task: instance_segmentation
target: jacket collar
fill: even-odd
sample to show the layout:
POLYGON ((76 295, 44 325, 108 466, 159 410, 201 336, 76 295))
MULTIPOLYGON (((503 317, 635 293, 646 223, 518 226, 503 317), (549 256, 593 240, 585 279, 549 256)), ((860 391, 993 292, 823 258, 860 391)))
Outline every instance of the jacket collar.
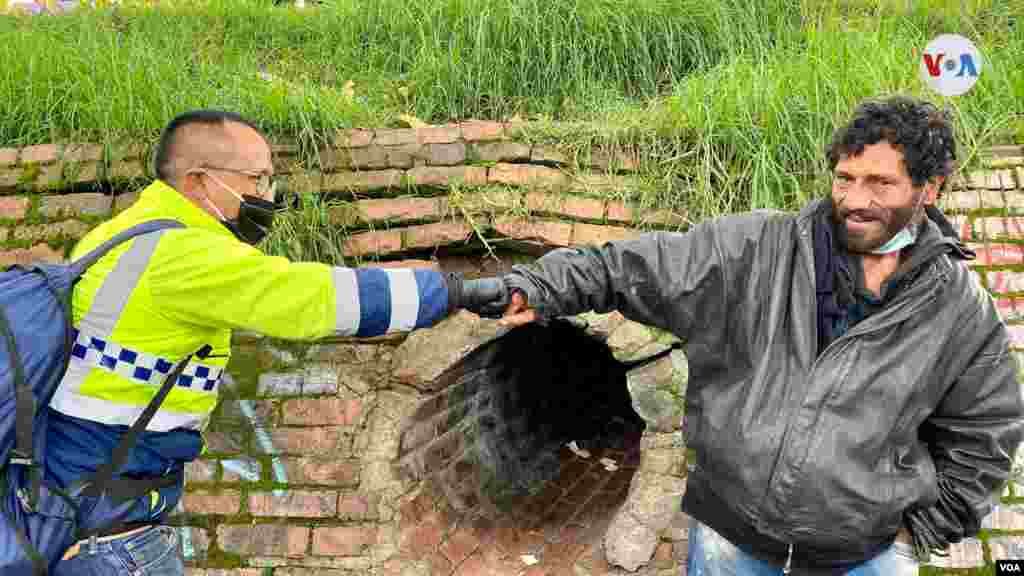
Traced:
MULTIPOLYGON (((214 233, 234 238, 231 232, 218 220, 197 206, 175 189, 162 180, 155 180, 141 192, 140 199, 136 206, 143 207, 155 217, 174 219, 191 228, 199 228, 214 233)), ((150 214, 146 214, 146 219, 150 219, 150 214)))

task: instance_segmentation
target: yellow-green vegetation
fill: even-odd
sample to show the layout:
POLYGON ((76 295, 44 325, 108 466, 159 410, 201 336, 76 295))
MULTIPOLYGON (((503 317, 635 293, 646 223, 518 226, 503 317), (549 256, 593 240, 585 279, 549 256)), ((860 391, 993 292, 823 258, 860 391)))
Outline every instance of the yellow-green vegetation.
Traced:
POLYGON ((130 139, 152 141, 169 118, 190 107, 225 107, 256 118, 275 138, 299 141, 306 150, 329 140, 338 127, 397 125, 402 113, 433 123, 465 118, 522 118, 541 122, 528 137, 572 146, 615 141, 644 146, 643 176, 652 184, 626 198, 640 206, 685 206, 693 219, 754 207, 794 207, 819 190, 823 146, 836 123, 862 98, 895 92, 923 95, 950 108, 957 120, 966 162, 983 146, 1024 140, 1024 2, 1018 0, 739 1, 735 0, 332 0, 302 9, 260 0, 192 0, 151 6, 127 5, 82 10, 60 17, 0 17, 0 145, 20 145, 58 140, 109 142, 130 139), (955 32, 973 39, 985 57, 980 81, 969 94, 948 100, 929 93, 918 76, 918 56, 931 37, 955 32), (544 131, 543 124, 553 121, 577 123, 544 131))

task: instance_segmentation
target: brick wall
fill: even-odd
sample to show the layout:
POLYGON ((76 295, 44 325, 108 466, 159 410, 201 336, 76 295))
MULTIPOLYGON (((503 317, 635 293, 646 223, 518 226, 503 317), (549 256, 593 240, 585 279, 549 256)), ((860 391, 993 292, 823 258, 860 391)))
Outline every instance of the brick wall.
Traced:
MULTIPOLYGON (((398 425, 423 408, 427 390, 414 393, 396 372, 394 357, 402 337, 369 341, 331 341, 295 350, 240 334, 231 368, 243 400, 223 402, 208 435, 209 453, 188 467, 188 494, 177 516, 192 575, 324 576, 338 574, 432 574, 523 573, 527 566, 487 545, 487 526, 449 522, 453 509, 443 488, 428 483, 412 486, 400 480, 398 425)), ((514 125, 475 122, 410 130, 342 131, 332 148, 322 151, 320 171, 299 164, 294 146, 276 146, 275 162, 291 188, 305 188, 352 201, 332 217, 353 232, 344 245, 346 254, 366 258, 398 258, 443 246, 459 246, 476 233, 545 247, 592 243, 633 235, 649 227, 676 229, 686 223, 685 213, 642 212, 606 193, 635 185, 636 155, 596 149, 572 157, 556 147, 531 145, 517 139, 514 125)), ((136 146, 46 145, 0 150, 0 266, 34 259, 61 260, 69 247, 91 227, 128 206, 145 174, 146 150, 136 146)), ((1015 349, 1024 351, 1024 148, 1004 145, 986 151, 982 168, 956 177, 941 206, 979 255, 972 268, 997 299, 1013 334, 1015 349)), ((933 573, 956 573, 985 566, 1002 557, 1024 557, 1024 502, 1012 484, 979 536, 954 547, 949 560, 936 559, 933 573)), ((685 517, 666 528, 642 573, 676 573, 685 555, 685 517)), ((599 557, 577 561, 576 570, 598 575, 613 570, 599 557)), ((525 539, 512 553, 532 550, 525 539)), ((626 497, 620 487, 605 497, 626 497)))

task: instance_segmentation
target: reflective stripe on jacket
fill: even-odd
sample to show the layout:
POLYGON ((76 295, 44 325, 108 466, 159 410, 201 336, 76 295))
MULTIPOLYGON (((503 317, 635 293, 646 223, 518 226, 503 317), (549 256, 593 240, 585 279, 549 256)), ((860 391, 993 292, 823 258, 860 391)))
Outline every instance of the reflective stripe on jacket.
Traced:
POLYGON ((436 271, 403 269, 350 269, 315 263, 298 263, 267 255, 237 240, 220 223, 159 180, 144 190, 137 204, 89 233, 74 250, 73 259, 122 230, 149 219, 168 218, 182 222, 187 228, 164 230, 141 237, 121 246, 91 268, 76 287, 73 299, 73 321, 78 333, 69 369, 50 406, 63 414, 107 424, 131 425, 152 397, 172 365, 207 344, 214 349, 209 358, 192 360, 147 429, 151 430, 202 429, 217 400, 217 384, 230 356, 231 329, 247 329, 283 339, 311 339, 333 335, 370 336, 428 326, 447 315, 448 295, 443 277, 436 271))
MULTIPOLYGON (((64 487, 84 478, 109 457, 124 431, 132 424, 160 387, 171 366, 208 344, 213 350, 204 358, 194 358, 138 441, 120 474, 144 476, 181 472, 185 463, 197 457, 202 451, 201 435, 217 402, 218 384, 229 359, 232 329, 246 329, 280 339, 305 340, 334 335, 370 336, 430 326, 448 314, 448 288, 440 272, 421 269, 350 269, 269 256, 239 241, 219 222, 160 180, 147 187, 133 206, 91 231, 72 251, 75 259, 120 231, 138 223, 156 219, 174 219, 186 227, 152 233, 122 244, 90 268, 75 287, 72 303, 76 339, 68 371, 52 400, 46 459, 46 477, 64 487)), ((126 521, 157 521, 176 507, 181 487, 161 490, 159 496, 144 497, 126 521)), ((106 502, 90 502, 79 520, 83 529, 103 524, 112 507, 106 502)))

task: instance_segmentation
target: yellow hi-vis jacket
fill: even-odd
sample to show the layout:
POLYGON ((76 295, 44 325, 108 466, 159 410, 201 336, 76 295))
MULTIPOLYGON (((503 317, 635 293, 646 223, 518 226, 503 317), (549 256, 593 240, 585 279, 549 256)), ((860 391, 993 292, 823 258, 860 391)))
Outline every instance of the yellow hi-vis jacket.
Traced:
POLYGON ((160 180, 145 188, 136 204, 88 233, 71 254, 74 260, 121 231, 141 222, 157 219, 175 219, 186 226, 143 235, 120 245, 90 268, 74 289, 72 305, 76 339, 68 370, 49 406, 62 414, 106 425, 131 425, 158 390, 170 368, 205 345, 213 347, 210 356, 192 359, 148 426, 147 431, 202 430, 217 402, 218 384, 229 358, 232 329, 246 329, 282 339, 306 340, 333 335, 372 336, 394 331, 407 331, 430 325, 448 315, 448 290, 442 274, 429 270, 334 267, 318 263, 298 263, 266 254, 237 240, 221 223, 160 180))

